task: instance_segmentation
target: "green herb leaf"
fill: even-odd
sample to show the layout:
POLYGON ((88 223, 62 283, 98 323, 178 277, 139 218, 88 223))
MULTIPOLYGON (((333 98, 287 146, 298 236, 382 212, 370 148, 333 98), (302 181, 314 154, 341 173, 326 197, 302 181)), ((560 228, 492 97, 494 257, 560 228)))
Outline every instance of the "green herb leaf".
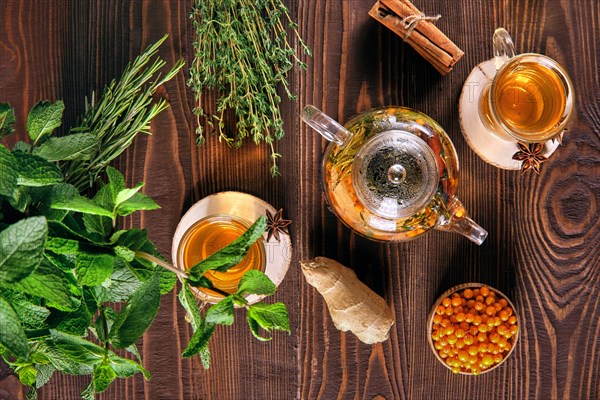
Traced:
POLYGON ((139 182, 135 187, 122 189, 117 193, 114 202, 117 206, 131 198, 133 196, 140 191, 143 186, 143 182, 139 182))
POLYGON ((54 311, 48 320, 48 324, 51 329, 78 336, 83 336, 87 334, 87 329, 91 324, 92 320, 92 316, 88 310, 87 305, 82 302, 78 308, 71 312, 54 311))
POLYGON ((96 254, 84 252, 79 252, 76 256, 75 264, 77 280, 80 285, 87 286, 96 286, 100 284, 112 274, 114 267, 114 257, 106 254, 98 253, 96 254))
POLYGON ((209 349, 207 345, 206 345, 198 352, 203 368, 206 369, 206 370, 210 368, 211 354, 209 349))
POLYGON ((46 308, 36 304, 25 295, 16 291, 4 288, 0 288, 0 293, 4 298, 10 302, 23 326, 24 329, 35 330, 42 329, 46 327, 45 321, 50 314, 50 311, 46 308))
POLYGON ((31 109, 28 115, 27 124, 26 128, 31 139, 35 143, 39 142, 52 133, 55 129, 61 125, 64 108, 64 103, 60 101, 53 103, 46 101, 40 101, 31 109))
POLYGON ((261 341, 269 341, 273 339, 270 337, 265 337, 260 334, 260 327, 256 320, 249 316, 247 316, 247 321, 250 328, 251 332, 255 338, 261 341))
POLYGON ((127 378, 133 376, 136 372, 141 372, 146 379, 151 379, 151 374, 142 365, 132 360, 120 357, 114 354, 110 354, 109 360, 111 368, 116 372, 117 377, 122 378, 127 378))
POLYGON ((114 270, 110 277, 104 281, 101 285, 95 287, 94 292, 96 297, 99 302, 120 302, 125 301, 131 297, 133 293, 137 291, 142 286, 142 282, 132 271, 129 265, 120 259, 116 259, 115 262, 114 270))
MULTIPOLYGON (((37 373, 37 369, 31 364, 27 364, 29 365, 20 366, 15 369, 20 381, 23 385, 32 386, 36 383, 37 373)), ((32 390, 34 389, 29 389, 32 390)))
POLYGON ((42 158, 32 154, 17 152, 13 153, 18 165, 18 176, 17 185, 37 187, 51 185, 59 183, 63 181, 63 176, 58 167, 42 158))
POLYGON ((52 364, 37 364, 36 367, 37 373, 35 385, 36 388, 40 388, 50 380, 52 376, 56 369, 52 364))
POLYGON ((49 220, 62 221, 68 212, 67 210, 57 210, 51 208, 51 204, 59 200, 69 199, 78 196, 79 193, 75 187, 69 184, 63 183, 59 183, 54 185, 37 188, 31 192, 32 200, 40 203, 39 210, 41 214, 45 216, 49 220))
POLYGON ((262 215, 244 234, 227 246, 195 265, 188 271, 189 275, 188 282, 194 286, 198 285, 200 279, 205 272, 209 270, 215 270, 223 272, 239 263, 246 255, 251 245, 257 240, 262 237, 266 227, 266 216, 262 215))
POLYGON ((106 390, 117 376, 115 372, 112 368, 108 363, 109 362, 104 362, 97 365, 94 369, 94 374, 93 379, 96 393, 100 393, 106 390))
POLYGON ((232 294, 210 307, 206 314, 206 322, 210 324, 215 324, 232 325, 234 321, 234 298, 232 294))
POLYGON ((55 161, 74 160, 78 159, 85 160, 89 159, 98 149, 100 142, 95 136, 89 133, 80 133, 66 136, 49 138, 47 141, 38 147, 34 148, 32 153, 51 162, 55 161))
POLYGON ((189 316, 193 331, 197 331, 204 323, 203 317, 201 316, 196 299, 186 282, 184 282, 178 296, 179 301, 186 311, 188 316, 189 316))
POLYGON ((39 264, 41 260, 48 231, 47 223, 45 217, 32 217, 23 219, 9 226, 0 233, 0 281, 7 283, 16 282, 23 279, 32 273, 39 264))
POLYGON ((39 298, 43 298, 47 300, 47 305, 62 311, 73 311, 79 307, 81 293, 76 284, 74 277, 70 274, 61 270, 45 259, 42 259, 40 265, 36 268, 34 272, 21 281, 14 283, 10 283, 0 280, 0 286, 19 291, 39 298))
POLYGON ((95 391, 94 380, 92 379, 86 388, 82 391, 80 395, 82 400, 95 400, 95 391))
POLYGON ((116 255, 125 261, 130 262, 134 260, 135 258, 135 252, 126 247, 122 246, 114 246, 113 249, 116 255))
POLYGON ((14 130, 13 126, 15 122, 15 117, 14 110, 9 104, 5 103, 0 103, 0 139, 1 139, 12 133, 14 130))
MULTIPOLYGON (((205 352, 210 338, 214 332, 215 326, 211 324, 205 324, 202 329, 199 329, 195 331, 186 348, 182 354, 182 357, 191 357, 199 353, 205 352)), ((203 355, 206 357, 206 354, 203 355)))
POLYGON ((93 365, 72 360, 70 356, 57 347, 51 339, 51 337, 44 342, 37 342, 37 351, 46 355, 52 366, 58 370, 58 371, 72 375, 89 375, 93 373, 93 365))
POLYGON ((18 165, 16 160, 12 153, 7 148, 0 144, 0 195, 9 199, 13 199, 17 187, 18 173, 18 165))
POLYGON ((238 287, 237 294, 243 295, 246 294, 269 295, 273 295, 276 291, 276 286, 263 272, 256 270, 250 270, 244 274, 244 275, 241 279, 238 287))
POLYGON ((14 144, 12 151, 15 152, 30 153, 32 148, 31 144, 28 143, 23 141, 19 141, 14 144))
POLYGON ((252 305, 248 307, 247 317, 253 333, 257 336, 255 332, 256 324, 268 332, 274 329, 290 332, 288 313, 285 304, 281 303, 268 304, 260 302, 252 305))
POLYGON ((4 297, 0 296, 0 325, 1 329, 0 340, 0 344, 8 350, 14 356, 19 360, 25 360, 28 358, 29 348, 28 341, 20 321, 15 311, 9 302, 4 297))
POLYGON ((81 196, 77 196, 69 199, 60 200, 56 202, 52 203, 51 207, 55 209, 59 209, 78 212, 112 218, 114 217, 112 211, 106 209, 98 205, 94 202, 85 197, 81 196))
POLYGON ((154 319, 158 310, 160 299, 160 290, 158 276, 155 275, 143 284, 133 295, 119 314, 111 330, 110 335, 112 344, 117 348, 124 348, 134 343, 145 331, 150 325, 154 319))
POLYGON ((76 363, 91 365, 101 362, 104 357, 105 349, 80 337, 68 334, 52 329, 50 331, 51 339, 50 337, 51 342, 56 349, 60 350, 61 353, 70 360, 76 363))
POLYGON ((156 202, 146 195, 142 193, 135 193, 132 197, 118 205, 117 210, 118 215, 122 216, 126 216, 131 214, 134 212, 144 210, 153 210, 161 208, 156 202))

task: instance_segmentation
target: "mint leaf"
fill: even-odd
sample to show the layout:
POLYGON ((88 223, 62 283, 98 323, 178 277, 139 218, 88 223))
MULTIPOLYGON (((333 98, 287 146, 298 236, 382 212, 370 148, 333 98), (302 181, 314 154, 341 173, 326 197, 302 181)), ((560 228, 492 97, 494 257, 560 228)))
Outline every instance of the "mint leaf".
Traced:
POLYGON ((199 354, 198 352, 203 367, 204 369, 208 369, 210 368, 210 364, 211 356, 210 351, 207 345, 204 346, 204 347, 200 349, 199 354))
POLYGON ((109 181, 109 186, 112 197, 113 204, 116 204, 117 195, 121 190, 125 189, 125 181, 123 175, 119 171, 109 166, 106 169, 106 173, 108 177, 109 181))
POLYGON ((140 191, 144 184, 141 182, 137 184, 136 183, 136 187, 130 188, 121 189, 116 195, 114 202, 117 206, 131 198, 133 196, 140 191))
POLYGON ((9 199, 13 199, 15 191, 17 187, 18 169, 17 161, 13 155, 7 148, 0 144, 0 195, 9 199))
MULTIPOLYGON (((159 276, 159 281, 161 294, 165 294, 171 291, 177 282, 177 278, 175 274, 160 266, 154 263, 144 259, 137 257, 130 264, 137 275, 147 279, 155 274, 159 276)), ((148 253, 153 254, 158 257, 161 257, 155 250, 151 253, 145 249, 141 249, 148 253)))
POLYGON ((19 360, 25 360, 28 358, 29 348, 28 341, 20 321, 15 311, 9 302, 4 297, 0 296, 0 344, 8 350, 14 356, 19 360))
POLYGON ((38 147, 34 148, 32 153, 51 162, 55 161, 78 160, 78 159, 85 160, 89 159, 97 150, 101 142, 92 133, 80 133, 66 136, 49 138, 47 141, 38 147))
POLYGON ((26 128, 31 139, 35 144, 52 133, 55 129, 61 125, 62 121, 62 116, 64 109, 64 103, 60 101, 53 103, 46 101, 40 101, 31 109, 28 115, 27 124, 26 128))
POLYGON ((62 182, 63 180, 63 176, 59 168, 42 158, 32 154, 17 152, 13 153, 18 165, 18 174, 17 185, 37 187, 51 185, 62 182))
POLYGON ((49 381, 56 369, 52 364, 40 364, 36 365, 37 375, 35 385, 36 388, 40 388, 49 381))
POLYGON ((101 361, 104 357, 105 349, 80 337, 72 335, 51 329, 50 332, 51 337, 50 340, 53 346, 61 352, 68 359, 76 363, 92 365, 101 361))
MULTIPOLYGON (((32 386, 35 384, 37 376, 37 371, 31 363, 26 365, 20 366, 15 369, 20 381, 23 385, 32 386)), ((29 389, 32 390, 34 389, 29 389)))
POLYGON ((256 270, 250 270, 244 274, 239 283, 238 287, 237 294, 242 295, 246 294, 269 295, 273 295, 276 291, 276 286, 263 272, 256 270))
POLYGON ((79 284, 83 286, 96 286, 100 284, 112 274, 114 267, 114 257, 109 255, 100 253, 96 254, 84 252, 80 252, 76 255, 75 262, 75 273, 79 284))
POLYGON ((244 234, 227 246, 195 265, 188 271, 189 275, 188 282, 194 286, 198 285, 201 277, 207 270, 215 270, 223 272, 236 265, 244 258, 250 247, 255 241, 262 237, 266 227, 266 216, 262 215, 244 234))
POLYGON ((158 276, 155 275, 143 284, 131 297, 125 306, 118 315, 110 333, 111 342, 117 348, 124 348, 134 343, 143 334, 153 321, 157 313, 160 301, 160 290, 158 276))
POLYGON ((5 103, 0 103, 0 139, 1 139, 12 133, 14 130, 15 117, 14 110, 9 104, 5 103))
POLYGON ((28 143, 23 141, 17 141, 13 146, 12 151, 15 152, 30 153, 32 148, 31 144, 28 143))
POLYGON ((0 233, 0 280, 7 283, 19 281, 31 274, 39 264, 41 260, 48 231, 47 223, 45 217, 33 217, 23 219, 9 226, 0 233))
POLYGON ((122 216, 126 216, 132 214, 133 212, 145 210, 153 210, 161 208, 156 202, 146 195, 142 193, 135 193, 132 197, 122 203, 118 205, 117 210, 118 215, 122 216))
POLYGON ((93 289, 96 297, 99 302, 120 302, 125 301, 142 286, 142 281, 132 272, 130 267, 122 260, 116 259, 115 262, 114 270, 110 277, 101 284, 93 289))
POLYGON ((182 357, 191 357, 200 352, 205 352, 204 357, 206 357, 206 352, 208 343, 211 337, 214 332, 215 326, 211 324, 205 324, 202 328, 195 331, 186 348, 182 353, 182 357))
POLYGON ((116 256, 126 261, 130 262, 134 260, 135 258, 135 252, 126 247, 122 246, 114 246, 113 249, 114 251, 116 256))
POLYGON ((132 360, 120 357, 112 353, 109 358, 111 368, 115 371, 117 377, 122 378, 127 378, 133 376, 135 373, 140 372, 144 375, 145 379, 151 379, 151 374, 143 366, 136 362, 132 360))
POLYGON ((248 309, 247 316, 252 332, 258 337, 256 333, 256 324, 268 332, 269 332, 273 329, 282 330, 290 333, 288 314, 285 304, 281 303, 268 304, 260 302, 249 306, 248 309))
POLYGON ((87 333, 87 329, 91 324, 92 320, 92 316, 88 310, 86 304, 82 302, 78 309, 71 312, 54 311, 48 321, 49 328, 66 333, 79 336, 85 336, 87 333))
POLYGON ((80 394, 82 400, 95 400, 95 391, 94 380, 92 379, 88 385, 80 394))
POLYGON ((113 218, 113 212, 98 205, 94 202, 86 197, 80 196, 76 196, 69 199, 65 199, 57 201, 52 203, 51 207, 55 209, 59 209, 78 212, 88 214, 103 216, 113 218))
POLYGON ((204 324, 204 320, 200 313, 198 305, 195 297, 186 282, 184 282, 178 296, 179 301, 186 311, 188 316, 189 316, 193 331, 195 332, 204 324))
POLYGON ((46 326, 45 321, 50 314, 49 310, 33 302, 23 294, 13 290, 0 288, 0 293, 4 298, 10 302, 23 326, 26 329, 33 330, 42 329, 46 326))
POLYGON ((234 301, 233 294, 225 298, 217 303, 211 306, 207 312, 205 317, 206 323, 215 324, 232 325, 234 321, 234 301))
POLYGON ((30 191, 31 187, 25 186, 18 186, 14 193, 13 197, 9 202, 12 207, 22 213, 25 213, 28 207, 32 201, 32 199, 30 195, 30 191))
POLYGON ((16 283, 10 283, 0 280, 0 286, 19 291, 39 298, 43 298, 47 300, 47 305, 62 311, 73 311, 79 307, 81 293, 76 284, 74 277, 70 274, 61 270, 45 259, 42 259, 40 265, 28 276, 24 279, 16 283))
POLYGON ((51 204, 59 200, 67 199, 78 196, 79 194, 78 190, 72 185, 65 183, 60 183, 51 186, 41 187, 31 192, 32 200, 40 203, 39 210, 41 214, 45 216, 49 220, 62 221, 68 212, 67 210, 57 210, 51 208, 51 204))
POLYGON ((93 374, 94 385, 96 393, 100 393, 106 390, 117 376, 115 372, 112 368, 108 363, 103 362, 97 365, 94 369, 94 376, 93 374))
POLYGON ((251 332, 255 338, 261 341, 269 341, 273 339, 270 337, 265 337, 261 336, 260 331, 260 327, 256 320, 249 316, 247 316, 247 321, 250 328, 251 332))

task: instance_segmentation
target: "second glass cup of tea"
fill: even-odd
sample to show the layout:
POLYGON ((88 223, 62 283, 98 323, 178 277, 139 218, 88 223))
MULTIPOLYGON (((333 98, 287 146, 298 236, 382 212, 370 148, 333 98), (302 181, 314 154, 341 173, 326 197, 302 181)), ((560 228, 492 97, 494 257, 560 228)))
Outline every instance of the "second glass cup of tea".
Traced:
POLYGON ((572 82, 564 68, 556 61, 544 55, 532 53, 517 54, 511 37, 505 29, 497 28, 493 37, 494 59, 480 64, 467 79, 460 102, 461 123, 465 137, 470 146, 485 160, 500 167, 509 169, 511 154, 514 160, 519 160, 518 150, 532 151, 539 156, 549 156, 557 147, 574 113, 574 95, 572 82), (503 151, 503 146, 507 149, 506 154, 508 161, 497 160, 503 151), (493 137, 480 138, 481 134, 493 137), (471 93, 466 93, 466 88, 471 89, 471 93), (472 88, 477 92, 473 97, 472 88), (481 87, 474 89, 473 84, 481 87), (534 144, 540 144, 536 150, 534 144), (467 94, 472 98, 467 101, 467 94))

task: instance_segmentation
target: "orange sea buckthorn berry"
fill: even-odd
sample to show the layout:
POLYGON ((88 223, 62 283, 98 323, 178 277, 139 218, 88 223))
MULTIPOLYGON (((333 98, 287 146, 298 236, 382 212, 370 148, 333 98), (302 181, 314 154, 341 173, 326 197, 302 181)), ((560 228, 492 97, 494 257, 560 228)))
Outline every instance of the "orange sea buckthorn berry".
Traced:
POLYGON ((457 329, 456 328, 455 334, 458 339, 459 337, 459 339, 464 337, 465 335, 465 331, 461 328, 457 329))
POLYGON ((459 323, 464 321, 465 319, 465 314, 461 312, 456 315, 456 321, 459 322, 459 323))
POLYGON ((480 288, 480 294, 485 297, 487 297, 489 295, 490 291, 486 286, 484 286, 480 288))
POLYGON ((468 353, 472 356, 477 356, 477 355, 479 351, 478 346, 471 346, 467 348, 468 353))
POLYGON ((507 311, 503 309, 501 310, 500 310, 498 314, 499 318, 503 321, 508 321, 509 317, 508 311, 507 311))
POLYGON ((507 306, 508 304, 507 300, 505 299, 501 299, 497 302, 499 302, 503 308, 507 306))
POLYGON ((483 303, 484 301, 484 297, 481 295, 477 295, 475 298, 476 302, 480 302, 483 303))
POLYGON ((457 374, 459 374, 461 371, 460 367, 456 367, 456 366, 451 369, 452 373, 457 374))
POLYGON ((463 297, 466 299, 471 299, 473 297, 473 293, 472 289, 468 288, 463 291, 463 297))
POLYGON ((448 327, 450 324, 450 320, 446 318, 443 318, 440 324, 443 327, 448 327))
POLYGON ((482 311, 484 309, 484 305, 483 302, 477 301, 475 304, 474 308, 478 311, 482 311))
POLYGON ((469 309, 474 307, 474 306, 476 302, 474 299, 469 299, 466 304, 469 309))
POLYGON ((494 358, 494 362, 497 364, 499 364, 501 361, 502 363, 503 357, 501 353, 496 353, 498 354, 495 354, 493 358, 494 358))
POLYGON ((503 308, 499 302, 495 302, 493 305, 493 306, 496 310, 496 312, 500 312, 502 309, 503 308))
POLYGON ((473 318, 474 318, 473 314, 469 312, 470 313, 465 314, 465 320, 468 324, 469 323, 473 322, 473 318))
POLYGON ((445 333, 446 335, 450 335, 454 333, 455 331, 455 330, 454 326, 451 325, 446 328, 445 329, 445 333))
POLYGON ((458 352, 458 359, 462 362, 467 362, 469 358, 469 354, 467 351, 463 350, 462 350, 458 352))
POLYGON ((481 342, 486 342, 487 338, 487 336, 485 332, 480 332, 477 337, 478 341, 481 342))
POLYGON ((454 307, 457 307, 462 305, 463 301, 464 300, 460 297, 454 297, 451 302, 454 307))
POLYGON ((436 307, 436 314, 441 315, 443 315, 445 312, 445 307, 444 307, 440 305, 441 306, 436 307))
POLYGON ((468 361, 472 369, 472 365, 477 363, 478 359, 476 355, 476 354, 474 355, 469 355, 469 357, 468 361))
POLYGON ((445 308, 445 315, 449 317, 450 316, 453 314, 453 310, 452 307, 449 307, 445 308))
POLYGON ((483 333, 485 333, 489 331, 489 328, 487 324, 483 324, 483 323, 479 325, 478 326, 478 332, 483 333))
POLYGON ((458 307, 454 307, 453 311, 455 315, 457 315, 463 313, 464 310, 462 306, 456 306, 458 307))
POLYGON ((450 322, 453 324, 457 322, 456 317, 455 315, 451 315, 450 318, 450 322))
POLYGON ((512 325, 516 324, 517 320, 516 316, 510 316, 508 320, 508 323, 512 325))
POLYGON ((462 339, 458 339, 454 346, 458 349, 461 349, 465 347, 465 344, 463 340, 462 339))
POLYGON ((482 320, 482 317, 478 315, 476 315, 475 317, 474 315, 473 321, 473 325, 477 326, 481 324, 482 320))
POLYGON ((497 344, 498 347, 502 349, 506 348, 507 344, 508 343, 506 338, 502 337, 501 337, 497 344))
POLYGON ((509 316, 512 316, 513 315, 513 311, 512 308, 508 307, 505 308, 505 309, 509 314, 509 316))
POLYGON ((473 296, 475 297, 479 295, 480 294, 480 290, 479 288, 475 288, 474 290, 473 288, 473 296))
POLYGON ((456 343, 457 339, 455 335, 449 335, 448 337, 447 335, 447 340, 450 345, 454 345, 456 343))
POLYGON ((443 299, 442 303, 443 307, 449 307, 451 304, 451 300, 450 298, 447 298, 443 299))
POLYGON ((473 335, 470 334, 466 334, 463 339, 465 345, 472 345, 474 341, 474 339, 473 335))
POLYGON ((491 328, 495 327, 496 326, 495 323, 495 318, 491 317, 486 321, 486 325, 491 328))
POLYGON ((505 336, 508 331, 508 329, 505 325, 501 324, 496 328, 496 332, 500 335, 503 336, 505 336))
POLYGON ((491 294, 490 292, 490 294, 487 298, 486 296, 485 302, 487 306, 491 305, 495 303, 495 299, 494 298, 491 294))
POLYGON ((466 322, 462 322, 459 324, 459 328, 465 330, 463 331, 468 332, 470 327, 470 325, 466 322))
POLYGON ((436 341, 434 344, 434 348, 439 351, 443 349, 444 348, 442 344, 441 343, 436 341))
POLYGON ((477 326, 472 325, 469 329, 469 333, 473 336, 477 336, 478 332, 479 332, 477 328, 477 326))
POLYGON ((438 314, 435 314, 433 318, 433 320, 434 324, 438 324, 441 323, 442 319, 442 316, 438 314))
POLYGON ((442 352, 444 351, 439 351, 439 353, 438 353, 440 357, 444 359, 448 357, 447 353, 442 352))
POLYGON ((499 326, 502 322, 500 318, 498 317, 494 317, 494 325, 495 327, 499 326))
POLYGON ((518 326, 516 325, 511 325, 509 329, 510 332, 513 336, 517 334, 518 332, 518 326))
POLYGON ((489 355, 485 355, 484 357, 483 355, 482 361, 483 365, 488 367, 494 364, 494 361, 493 356, 489 355))

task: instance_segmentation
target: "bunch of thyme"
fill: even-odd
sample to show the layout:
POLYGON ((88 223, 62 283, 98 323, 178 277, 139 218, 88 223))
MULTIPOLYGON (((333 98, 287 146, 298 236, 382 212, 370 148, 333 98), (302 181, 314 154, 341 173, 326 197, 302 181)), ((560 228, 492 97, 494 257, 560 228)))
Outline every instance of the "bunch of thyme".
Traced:
POLYGON ((286 27, 292 30, 298 45, 309 56, 311 51, 302 40, 286 8, 280 0, 196 0, 191 13, 195 35, 194 45, 195 57, 190 69, 190 77, 188 84, 195 94, 197 123, 198 145, 205 139, 201 118, 206 117, 207 124, 213 128, 216 122, 219 140, 235 147, 240 147, 244 138, 251 136, 256 145, 263 141, 270 145, 272 164, 271 175, 278 175, 277 158, 281 157, 275 150, 273 141, 284 136, 283 123, 279 107, 282 98, 277 94, 277 88, 280 83, 289 99, 296 99, 290 90, 287 75, 294 65, 306 69, 306 64, 301 61, 288 39, 286 27), (201 103, 204 89, 214 89, 218 95, 215 114, 207 116, 201 103), (237 119, 235 136, 224 132, 224 115, 228 109, 234 111, 237 119))
POLYGON ((86 100, 86 110, 78 126, 73 128, 70 132, 88 132, 94 134, 100 141, 100 145, 94 155, 88 160, 74 160, 61 163, 60 167, 64 174, 67 182, 77 187, 81 192, 91 188, 97 180, 100 172, 129 146, 138 133, 150 134, 150 123, 153 118, 168 107, 165 99, 161 99, 154 103, 152 97, 159 86, 173 78, 184 65, 184 61, 180 60, 162 77, 159 72, 167 63, 159 57, 153 58, 157 53, 159 47, 169 35, 165 35, 158 41, 149 47, 131 63, 127 66, 119 80, 113 80, 104 90, 101 99, 96 103, 93 94, 91 101, 86 100))

